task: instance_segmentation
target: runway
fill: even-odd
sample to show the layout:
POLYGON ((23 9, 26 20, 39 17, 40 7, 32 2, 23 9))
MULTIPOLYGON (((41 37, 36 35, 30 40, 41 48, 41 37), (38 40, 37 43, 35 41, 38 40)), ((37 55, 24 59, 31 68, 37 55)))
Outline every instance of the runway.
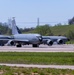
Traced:
POLYGON ((67 44, 69 45, 65 44, 63 45, 54 45, 50 46, 46 45, 41 45, 37 48, 34 48, 30 45, 26 45, 20 48, 18 48, 14 46, 0 46, 0 52, 74 52, 74 45, 72 44, 67 44))

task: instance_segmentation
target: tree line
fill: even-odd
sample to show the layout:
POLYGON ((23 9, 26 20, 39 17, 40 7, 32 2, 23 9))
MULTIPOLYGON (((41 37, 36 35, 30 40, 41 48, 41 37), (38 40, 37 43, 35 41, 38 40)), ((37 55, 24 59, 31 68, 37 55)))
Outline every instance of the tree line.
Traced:
POLYGON ((10 35, 11 34, 11 30, 8 25, 7 23, 0 23, 0 34, 5 35, 10 35))

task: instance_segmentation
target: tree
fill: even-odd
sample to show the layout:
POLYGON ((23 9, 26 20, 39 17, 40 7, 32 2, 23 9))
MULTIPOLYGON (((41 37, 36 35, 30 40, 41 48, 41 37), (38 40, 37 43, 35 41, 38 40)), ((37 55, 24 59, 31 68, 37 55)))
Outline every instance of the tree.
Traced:
POLYGON ((42 35, 53 35, 50 29, 49 25, 45 25, 41 26, 37 26, 35 30, 37 34, 38 33, 42 35))
POLYGON ((8 26, 8 25, 4 23, 0 23, 0 34, 6 34, 4 35, 9 34, 7 35, 11 34, 11 30, 8 26))
POLYGON ((74 24, 74 16, 73 18, 68 20, 68 24, 70 25, 74 24))
POLYGON ((68 38, 74 40, 74 32, 70 30, 69 31, 67 35, 68 38))

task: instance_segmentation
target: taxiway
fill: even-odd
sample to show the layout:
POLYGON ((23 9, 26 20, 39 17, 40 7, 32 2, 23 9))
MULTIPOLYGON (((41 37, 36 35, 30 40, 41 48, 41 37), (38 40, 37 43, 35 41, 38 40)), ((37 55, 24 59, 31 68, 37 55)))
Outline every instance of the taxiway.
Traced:
POLYGON ((74 52, 74 45, 72 44, 67 44, 69 45, 65 44, 63 45, 55 45, 49 46, 45 45, 41 45, 37 48, 34 48, 30 45, 26 45, 20 48, 18 48, 14 46, 0 46, 0 52, 74 52))

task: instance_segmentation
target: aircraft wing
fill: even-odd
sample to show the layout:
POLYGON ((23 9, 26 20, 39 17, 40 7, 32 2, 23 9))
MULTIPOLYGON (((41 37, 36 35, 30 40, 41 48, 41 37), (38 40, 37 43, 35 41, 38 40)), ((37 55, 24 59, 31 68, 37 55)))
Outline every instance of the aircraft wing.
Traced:
POLYGON ((7 41, 11 40, 16 43, 19 42, 25 43, 23 42, 27 43, 30 41, 26 39, 22 40, 24 39, 15 39, 7 38, 9 39, 4 38, 0 38, 0 42, 2 40, 3 41, 7 41))
POLYGON ((25 43, 23 42, 27 43, 30 41, 25 39, 24 40, 22 39, 12 39, 12 41, 16 42, 20 42, 25 43))
POLYGON ((64 36, 42 36, 44 40, 47 40, 48 42, 49 39, 53 41, 54 42, 58 43, 59 44, 64 44, 68 41, 70 40, 66 37, 64 36))
POLYGON ((43 36, 43 39, 50 39, 54 41, 58 41, 56 40, 61 39, 64 40, 62 39, 66 40, 69 38, 62 36, 43 36))
POLYGON ((12 38, 10 36, 0 35, 0 40, 10 40, 12 38))
POLYGON ((6 38, 0 38, 0 41, 8 41, 12 39, 6 38))

